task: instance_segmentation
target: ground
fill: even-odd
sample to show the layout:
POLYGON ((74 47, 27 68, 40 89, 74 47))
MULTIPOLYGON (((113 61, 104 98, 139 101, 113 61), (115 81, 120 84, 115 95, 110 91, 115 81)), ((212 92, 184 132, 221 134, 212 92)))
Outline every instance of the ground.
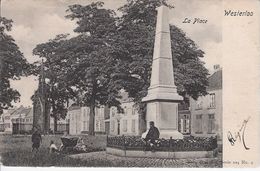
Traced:
MULTIPOLYGON (((130 158, 114 156, 108 154, 104 151, 71 155, 49 154, 48 151, 48 147, 51 140, 52 140, 59 146, 61 143, 60 136, 43 136, 43 143, 38 153, 31 153, 31 136, 20 136, 4 135, 0 135, 0 146, 1 164, 8 166, 58 166, 87 167, 99 166, 100 167, 221 167, 222 160, 221 153, 218 157, 209 159, 208 158, 196 159, 162 159, 140 158, 130 158)), ((106 136, 83 136, 84 142, 90 147, 98 149, 105 149, 106 143, 106 136)))

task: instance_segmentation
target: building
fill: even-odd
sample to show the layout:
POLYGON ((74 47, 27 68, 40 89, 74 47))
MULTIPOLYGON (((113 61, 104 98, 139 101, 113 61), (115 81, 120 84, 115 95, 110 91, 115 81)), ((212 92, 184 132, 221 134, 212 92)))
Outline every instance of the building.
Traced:
POLYGON ((0 125, 1 129, 1 133, 2 132, 6 134, 12 134, 12 126, 11 117, 11 113, 16 109, 10 109, 6 111, 1 115, 1 123, 0 121, 1 127, 0 125))
POLYGON ((145 131, 146 127, 144 120, 139 113, 137 108, 136 108, 132 99, 128 97, 128 94, 122 90, 121 94, 122 98, 120 99, 121 103, 121 107, 123 110, 123 112, 119 112, 116 107, 111 107, 110 109, 109 122, 109 134, 112 135, 140 135, 145 131))
MULTIPOLYGON (((76 105, 72 105, 68 108, 69 124, 69 134, 73 135, 86 134, 88 133, 89 129, 89 120, 90 108, 88 107, 81 107, 76 105)), ((100 134, 105 134, 105 113, 108 113, 109 111, 107 107, 102 106, 99 108, 95 108, 95 124, 94 130, 95 128, 95 133, 100 134)))
MULTIPOLYGON (((57 132, 54 133, 56 134, 60 134, 58 133, 62 134, 66 132, 67 134, 69 131, 69 118, 68 113, 65 119, 59 119, 57 122, 57 132)), ((52 116, 50 119, 50 128, 52 131, 53 133, 54 129, 54 119, 52 116)))
MULTIPOLYGON (((0 132, 2 132, 6 134, 28 134, 32 133, 33 125, 33 108, 20 106, 20 107, 7 110, 6 112, 1 115, 0 122, 0 132)), ((62 119, 58 121, 57 127, 59 132, 69 131, 68 130, 68 119, 62 120, 64 119, 62 119)), ((54 119, 52 118, 50 120, 51 124, 51 128, 53 131, 54 127, 54 119)))
POLYGON ((178 131, 184 135, 190 135, 191 131, 191 114, 189 105, 186 101, 186 103, 183 102, 178 105, 178 131))
POLYGON ((32 119, 33 115, 32 108, 30 107, 26 107, 20 106, 19 108, 15 108, 7 110, 6 112, 2 114, 1 119, 1 123, 0 121, 1 127, 1 132, 8 134, 17 134, 30 133, 30 132, 32 129, 32 124, 33 120, 32 119))
MULTIPOLYGON (((201 96, 196 100, 189 98, 188 102, 183 102, 178 105, 178 131, 187 136, 191 135, 196 136, 208 137, 217 135, 219 137, 219 141, 221 142, 222 132, 222 69, 218 67, 215 67, 215 72, 208 78, 209 82, 209 86, 206 88, 209 94, 205 96, 201 96)), ((101 107, 96 109, 95 124, 95 132, 105 133, 111 135, 141 135, 146 129, 145 119, 138 111, 134 104, 133 100, 128 97, 127 93, 122 91, 121 94, 121 107, 123 110, 123 112, 119 112, 116 107, 106 108, 101 107)), ((89 118, 89 108, 87 107, 71 106, 69 109, 70 130, 69 132, 74 135, 88 132, 89 118)))
POLYGON ((204 96, 200 96, 197 100, 190 98, 191 123, 191 133, 193 136, 197 136, 208 137, 217 135, 219 143, 221 143, 222 139, 222 69, 218 67, 215 67, 215 72, 208 78, 209 82, 209 86, 207 88, 208 95, 204 96))
POLYGON ((110 129, 109 134, 112 135, 139 135, 142 133, 141 130, 139 113, 138 112, 134 106, 134 102, 128 101, 130 102, 123 102, 121 103, 121 107, 122 107, 124 112, 120 113, 120 111, 119 113, 116 107, 111 107, 110 110, 110 129))

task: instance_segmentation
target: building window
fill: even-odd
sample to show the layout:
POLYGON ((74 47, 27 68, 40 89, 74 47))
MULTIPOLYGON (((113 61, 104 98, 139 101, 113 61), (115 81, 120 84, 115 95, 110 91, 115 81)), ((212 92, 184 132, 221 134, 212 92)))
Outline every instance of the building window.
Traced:
POLYGON ((113 132, 115 128, 115 121, 113 119, 111 122, 111 131, 113 132))
POLYGON ((83 131, 87 131, 87 125, 88 127, 87 122, 87 121, 83 121, 83 131))
POLYGON ((100 122, 98 121, 96 121, 96 131, 100 131, 100 122))
POLYGON ((115 116, 116 110, 115 112, 115 108, 112 108, 112 110, 111 108, 112 116, 115 116))
POLYGON ((123 131, 126 132, 127 132, 127 120, 123 120, 123 131))
POLYGON ((127 115, 127 109, 125 105, 124 110, 124 114, 127 115))
POLYGON ((95 113, 96 111, 95 115, 98 116, 99 116, 100 112, 100 109, 98 108, 96 108, 96 109, 95 113))
POLYGON ((189 115, 186 115, 186 114, 181 118, 180 125, 180 132, 183 133, 190 133, 190 119, 189 115))
POLYGON ((216 106, 215 102, 216 104, 215 97, 215 93, 212 93, 209 95, 210 99, 209 108, 215 108, 216 106))
POLYGON ((196 126, 195 124, 195 131, 196 129, 195 133, 199 134, 203 133, 202 128, 203 124, 202 126, 202 114, 198 115, 196 115, 196 124, 195 122, 196 126))
POLYGON ((87 111, 84 107, 83 112, 83 120, 86 120, 87 116, 87 111))
POLYGON ((135 119, 133 119, 132 122, 132 131, 134 134, 135 130, 135 119))
POLYGON ((5 123, 5 128, 10 128, 10 123, 5 123))
POLYGON ((208 117, 208 133, 214 133, 215 123, 215 115, 213 114, 209 114, 208 117))
POLYGON ((127 115, 131 115, 132 111, 132 108, 128 108, 127 111, 127 115))
POLYGON ((134 108, 132 108, 132 115, 135 115, 136 111, 136 109, 134 108))
POLYGON ((196 109, 198 110, 202 109, 203 102, 201 97, 199 97, 196 102, 196 109))

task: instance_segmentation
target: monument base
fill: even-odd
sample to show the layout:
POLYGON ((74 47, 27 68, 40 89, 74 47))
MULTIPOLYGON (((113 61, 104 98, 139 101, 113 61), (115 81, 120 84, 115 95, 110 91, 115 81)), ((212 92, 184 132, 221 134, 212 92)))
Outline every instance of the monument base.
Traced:
POLYGON ((160 138, 169 139, 172 137, 172 139, 183 139, 184 138, 183 134, 182 134, 176 130, 160 130, 160 138))

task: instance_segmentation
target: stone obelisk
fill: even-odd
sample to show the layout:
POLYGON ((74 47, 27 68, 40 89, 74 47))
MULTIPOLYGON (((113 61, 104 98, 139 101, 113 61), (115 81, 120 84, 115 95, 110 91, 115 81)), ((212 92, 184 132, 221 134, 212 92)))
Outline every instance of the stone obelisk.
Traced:
POLYGON ((169 27, 168 14, 168 7, 164 6, 157 7, 157 19, 155 40, 153 56, 152 69, 151 80, 147 95, 142 101, 147 103, 147 114, 146 112, 147 130, 149 127, 149 122, 154 121, 155 125, 160 131, 160 138, 165 138, 182 139, 183 135, 178 131, 178 103, 184 99, 178 95, 176 87, 174 81, 173 68, 171 46, 170 31, 169 27))

